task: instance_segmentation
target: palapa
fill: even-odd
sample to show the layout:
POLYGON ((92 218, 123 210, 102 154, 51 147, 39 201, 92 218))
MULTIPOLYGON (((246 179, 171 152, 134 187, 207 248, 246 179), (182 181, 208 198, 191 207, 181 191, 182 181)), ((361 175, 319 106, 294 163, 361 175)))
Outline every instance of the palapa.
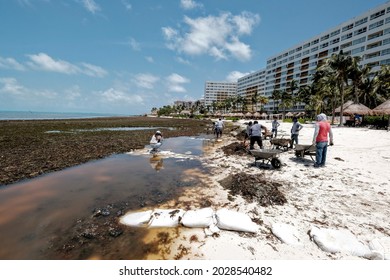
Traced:
POLYGON ((388 100, 376 107, 372 110, 374 114, 385 115, 390 115, 390 99, 388 100))
POLYGON ((354 114, 363 115, 372 115, 373 113, 371 109, 364 105, 359 103, 353 103, 343 109, 343 114, 346 115, 356 115, 354 114))

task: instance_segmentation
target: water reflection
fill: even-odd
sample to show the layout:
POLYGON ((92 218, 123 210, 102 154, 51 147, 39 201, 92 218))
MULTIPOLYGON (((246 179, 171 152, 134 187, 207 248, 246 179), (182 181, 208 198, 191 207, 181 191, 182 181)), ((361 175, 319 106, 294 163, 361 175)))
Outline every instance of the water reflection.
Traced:
POLYGON ((163 167, 163 158, 157 154, 153 154, 151 158, 149 160, 150 164, 154 170, 155 169, 158 173, 163 167))
POLYGON ((206 173, 197 157, 203 154, 203 147, 210 144, 206 139, 200 138, 179 137, 164 140, 164 151, 154 156, 149 154, 147 149, 138 153, 117 155, 22 182, 2 187, 0 191, 0 259, 82 259, 97 257, 107 259, 142 259, 153 249, 142 241, 146 233, 144 229, 124 229, 116 228, 117 212, 145 208, 152 209, 165 201, 174 200, 185 188, 189 188, 198 184, 200 179, 198 175, 206 173), (95 209, 106 208, 110 213, 108 217, 94 216, 95 209), (188 176, 189 169, 194 176, 188 176), (115 238, 115 232, 122 235, 115 238))

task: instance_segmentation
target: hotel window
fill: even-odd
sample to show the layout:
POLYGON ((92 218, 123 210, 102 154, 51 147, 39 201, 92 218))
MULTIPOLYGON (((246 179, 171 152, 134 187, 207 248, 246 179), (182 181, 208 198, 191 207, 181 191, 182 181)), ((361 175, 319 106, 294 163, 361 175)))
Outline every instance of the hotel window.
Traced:
POLYGON ((318 43, 319 41, 319 39, 316 39, 312 41, 311 44, 312 45, 314 45, 318 43))
POLYGON ((301 57, 301 53, 299 53, 295 55, 295 58, 297 58, 301 57))
POLYGON ((289 56, 288 55, 287 51, 286 53, 283 54, 283 57, 289 56))
POLYGON ((390 28, 388 28, 384 30, 383 33, 385 35, 390 33, 390 28))
POLYGON ((363 46, 364 47, 359 47, 352 50, 351 49, 351 54, 354 55, 356 54, 364 51, 365 47, 363 46))
POLYGON ((383 25, 384 24, 384 20, 380 20, 380 21, 374 23, 369 26, 369 30, 371 30, 383 25))
POLYGON ((338 43, 340 40, 340 38, 337 38, 333 40, 329 43, 332 44, 330 45, 338 43))
POLYGON ((351 46, 352 44, 352 42, 348 42, 348 43, 341 45, 341 47, 339 48, 343 49, 351 46))
POLYGON ((353 28, 354 24, 350 24, 342 28, 342 32, 344 32, 353 28))
POLYGON ((311 49, 311 52, 314 52, 318 50, 318 46, 314 47, 311 49))
POLYGON ((329 45, 327 41, 326 43, 323 44, 319 47, 321 48, 325 48, 329 45))
POLYGON ((381 53, 378 51, 379 52, 369 53, 371 54, 366 54, 365 57, 366 59, 370 59, 375 57, 380 56, 381 53))
POLYGON ((309 47, 310 45, 310 43, 307 43, 304 45, 303 46, 304 49, 309 47))
POLYGON ((371 40, 379 37, 383 35, 383 31, 381 31, 368 35, 368 40, 371 40))
POLYGON ((379 63, 382 65, 389 65, 390 63, 390 59, 385 59, 387 60, 383 60, 379 63))
POLYGON ((367 46, 367 50, 372 49, 378 47, 382 45, 382 41, 381 41, 368 45, 367 46))
POLYGON ((357 39, 352 42, 352 45, 356 45, 362 43, 366 41, 366 37, 362 37, 358 39, 357 39))
POLYGON ((382 10, 378 12, 374 14, 373 13, 370 17, 370 20, 372 20, 381 16, 385 14, 385 10, 382 10))
POLYGON ((355 22, 355 26, 358 26, 367 22, 368 21, 368 17, 366 17, 362 19, 355 22))
POLYGON ((294 60, 294 56, 290 56, 292 57, 289 57, 289 61, 290 61, 294 60))
POLYGON ((303 47, 300 47, 296 48, 296 50, 297 52, 303 49, 301 48, 303 47))
POLYGON ((303 55, 306 55, 310 53, 310 50, 307 50, 303 52, 303 55))
POLYGON ((344 51, 344 55, 347 56, 351 55, 351 51, 350 50, 345 52, 344 51))
POLYGON ((367 31, 367 27, 363 27, 365 28, 362 28, 358 30, 357 29, 354 33, 355 36, 363 33, 367 31))
POLYGON ((350 38, 354 35, 353 34, 352 32, 347 34, 346 34, 341 37, 341 39, 342 41, 350 38))
POLYGON ((336 35, 340 34, 340 28, 339 30, 333 31, 330 35, 330 37, 336 36, 336 35))
POLYGON ((383 40, 383 45, 385 45, 390 44, 390 38, 386 38, 388 39, 383 40))
POLYGON ((381 52, 381 54, 382 56, 390 54, 390 48, 388 49, 386 49, 381 52))
POLYGON ((327 40, 329 38, 329 34, 326 35, 322 37, 321 36, 321 41, 327 40))
POLYGON ((339 48, 340 47, 336 47, 332 49, 331 52, 333 53, 338 52, 339 48))
POLYGON ((385 19, 385 24, 389 23, 390 21, 390 17, 389 17, 385 19))

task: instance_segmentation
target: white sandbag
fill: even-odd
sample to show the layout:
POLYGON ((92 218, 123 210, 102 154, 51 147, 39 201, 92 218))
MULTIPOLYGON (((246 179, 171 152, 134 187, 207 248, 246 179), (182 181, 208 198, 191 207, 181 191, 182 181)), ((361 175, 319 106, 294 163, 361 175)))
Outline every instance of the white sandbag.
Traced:
POLYGON ((239 213, 239 212, 222 208, 222 209, 217 210, 216 213, 217 227, 221 229, 240 231, 256 233, 258 229, 258 226, 253 222, 249 216, 243 213, 239 213))
POLYGON ((184 212, 183 210, 179 209, 157 209, 153 211, 149 225, 150 228, 161 227, 174 227, 178 226, 184 212))
POLYGON ((213 222, 213 220, 214 212, 212 208, 201 208, 203 209, 195 210, 189 210, 184 213, 182 218, 181 221, 182 225, 186 226, 187 227, 197 227, 206 228, 210 226, 213 222))
POLYGON ((272 233, 282 241, 282 242, 287 244, 296 246, 297 245, 301 245, 300 240, 299 233, 295 227, 291 225, 282 223, 273 223, 271 229, 272 233))
POLYGON ((354 235, 350 231, 343 229, 338 230, 332 229, 326 229, 322 228, 312 227, 309 233, 311 237, 317 245, 319 247, 324 251, 334 253, 340 252, 344 253, 348 253, 354 256, 364 257, 366 255, 372 254, 371 253, 370 249, 365 245, 358 241, 354 235))
POLYGON ((149 222, 151 218, 152 210, 147 210, 149 211, 137 212, 131 212, 127 213, 123 216, 120 219, 120 223, 125 224, 123 225, 138 227, 144 226, 149 222))
POLYGON ((377 253, 378 258, 376 259, 386 260, 390 260, 390 238, 388 237, 383 237, 379 238, 376 238, 370 241, 369 244, 369 248, 373 251, 371 252, 377 253))
POLYGON ((220 230, 214 223, 212 224, 207 228, 204 229, 204 232, 206 236, 212 236, 216 233, 219 233, 220 231, 220 230))

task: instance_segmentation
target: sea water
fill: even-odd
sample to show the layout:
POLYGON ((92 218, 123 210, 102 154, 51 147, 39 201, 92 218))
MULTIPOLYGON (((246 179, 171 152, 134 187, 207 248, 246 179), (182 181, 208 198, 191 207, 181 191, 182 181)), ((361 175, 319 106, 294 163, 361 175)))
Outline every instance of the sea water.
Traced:
POLYGON ((125 116, 124 114, 122 115, 118 114, 90 113, 65 112, 45 112, 23 111, 0 111, 0 120, 31 120, 35 119, 39 120, 48 119, 70 119, 87 118, 110 117, 121 116, 125 116))

